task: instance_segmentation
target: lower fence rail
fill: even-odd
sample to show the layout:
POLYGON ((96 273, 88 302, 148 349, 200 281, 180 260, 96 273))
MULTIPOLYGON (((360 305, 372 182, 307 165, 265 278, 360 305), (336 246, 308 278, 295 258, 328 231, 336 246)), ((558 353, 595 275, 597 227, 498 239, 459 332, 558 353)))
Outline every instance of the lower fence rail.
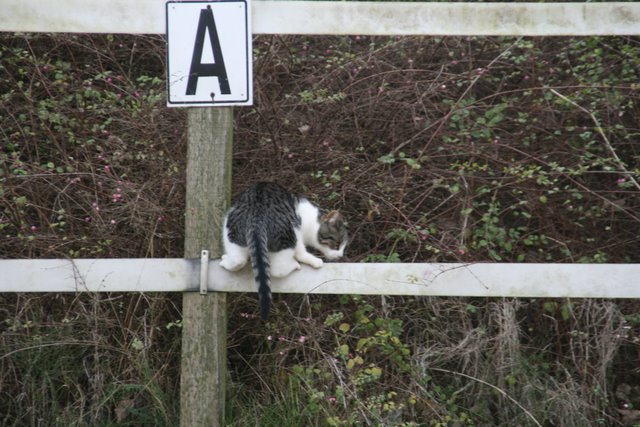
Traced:
MULTIPOLYGON (((640 298, 640 264, 550 264, 504 263, 326 263, 318 271, 306 266, 284 278, 272 278, 272 291, 277 293, 451 296, 505 297, 640 298)), ((0 292, 201 292, 201 259, 150 259, 62 259, 0 260, 0 292)), ((220 267, 218 260, 210 260, 207 266, 207 279, 202 288, 210 292, 252 292, 256 289, 251 268, 247 266, 239 272, 229 272, 220 267)))

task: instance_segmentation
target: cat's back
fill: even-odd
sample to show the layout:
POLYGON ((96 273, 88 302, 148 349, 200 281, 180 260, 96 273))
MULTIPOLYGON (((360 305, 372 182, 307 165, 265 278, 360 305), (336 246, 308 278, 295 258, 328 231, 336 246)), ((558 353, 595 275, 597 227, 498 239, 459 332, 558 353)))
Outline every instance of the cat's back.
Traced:
POLYGON ((294 212, 299 199, 297 196, 285 188, 278 184, 273 182, 259 182, 254 184, 239 194, 231 206, 235 210, 241 210, 254 215, 283 214, 290 210, 294 212))
POLYGON ((300 200, 298 196, 275 182, 258 182, 240 193, 234 201, 227 217, 227 226, 232 239, 244 244, 244 237, 247 231, 257 226, 263 227, 267 233, 267 237, 272 250, 282 245, 278 241, 283 239, 289 242, 293 237, 294 229, 300 225, 300 219, 297 214, 296 208, 300 200))

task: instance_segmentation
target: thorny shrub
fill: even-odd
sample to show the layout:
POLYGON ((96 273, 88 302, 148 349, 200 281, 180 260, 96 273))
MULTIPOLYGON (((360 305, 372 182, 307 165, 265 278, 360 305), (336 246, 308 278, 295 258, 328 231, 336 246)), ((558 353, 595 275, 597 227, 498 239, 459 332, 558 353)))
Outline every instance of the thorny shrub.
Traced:
MULTIPOLYGON (((233 170, 235 194, 257 179, 274 179, 327 208, 339 208, 348 216, 354 238, 347 255, 350 262, 639 262, 640 223, 638 119, 640 45, 636 38, 285 37, 261 36, 254 39, 255 106, 236 109, 233 170)), ((637 422, 640 310, 634 301, 473 299, 396 297, 276 296, 272 319, 265 324, 256 321, 254 295, 232 295, 229 306, 230 425, 296 425, 614 425, 637 422)), ((68 257, 182 257, 185 139, 184 112, 165 108, 163 38, 146 36, 22 35, 0 36, 0 256, 7 258, 68 257)), ((179 297, 162 295, 0 295, 2 425, 36 425, 42 418, 66 425, 174 425, 177 417, 180 325, 179 297)))

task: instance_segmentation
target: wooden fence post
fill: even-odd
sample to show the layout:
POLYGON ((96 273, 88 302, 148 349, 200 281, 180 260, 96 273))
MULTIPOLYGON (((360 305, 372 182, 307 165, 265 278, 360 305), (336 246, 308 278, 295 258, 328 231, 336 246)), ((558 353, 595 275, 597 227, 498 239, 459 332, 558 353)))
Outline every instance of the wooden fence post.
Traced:
MULTIPOLYGON (((202 249, 209 249, 211 258, 219 258, 221 254, 221 229, 223 216, 229 202, 230 194, 233 121, 233 111, 231 107, 193 108, 188 111, 188 139, 185 222, 185 258, 199 258, 202 249)), ((227 329, 226 294, 213 292, 203 295, 194 292, 183 294, 183 315, 180 396, 180 425, 184 427, 203 426, 223 426, 225 417, 226 375, 226 339, 227 329)))

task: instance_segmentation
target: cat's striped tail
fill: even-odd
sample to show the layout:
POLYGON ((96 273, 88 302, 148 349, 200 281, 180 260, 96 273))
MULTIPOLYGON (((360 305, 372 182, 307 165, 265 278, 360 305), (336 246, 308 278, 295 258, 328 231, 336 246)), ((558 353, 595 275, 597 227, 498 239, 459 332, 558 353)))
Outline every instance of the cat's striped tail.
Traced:
POLYGON ((266 230, 257 224, 247 235, 247 241, 254 274, 255 281, 258 288, 258 292, 260 305, 260 315, 261 319, 266 320, 269 314, 272 298, 270 286, 270 267, 268 255, 267 236, 266 230))

